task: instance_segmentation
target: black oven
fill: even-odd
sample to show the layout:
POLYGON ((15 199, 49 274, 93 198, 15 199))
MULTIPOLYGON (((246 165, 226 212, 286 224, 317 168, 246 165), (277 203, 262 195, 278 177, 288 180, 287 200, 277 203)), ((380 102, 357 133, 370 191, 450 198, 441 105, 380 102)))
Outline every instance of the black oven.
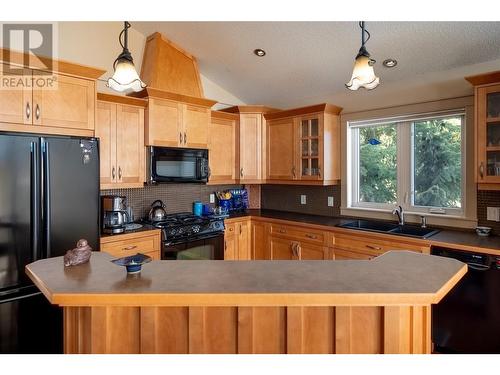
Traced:
POLYGON ((166 241, 163 243, 162 250, 162 260, 224 260, 224 232, 218 232, 189 238, 170 242, 166 241))
POLYGON ((206 183, 209 177, 208 150, 204 149, 193 149, 162 147, 150 146, 148 149, 147 167, 148 173, 148 183, 166 183, 195 182, 206 183))

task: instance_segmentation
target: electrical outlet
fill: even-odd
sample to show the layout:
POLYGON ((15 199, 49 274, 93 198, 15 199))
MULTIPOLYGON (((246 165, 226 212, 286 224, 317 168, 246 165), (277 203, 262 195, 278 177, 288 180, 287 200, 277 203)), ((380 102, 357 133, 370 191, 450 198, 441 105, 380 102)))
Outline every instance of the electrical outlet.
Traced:
POLYGON ((334 205, 334 197, 332 196, 328 196, 328 207, 333 207, 334 205))
POLYGON ((213 193, 211 193, 209 198, 209 202, 211 203, 215 203, 215 194, 213 193))
POLYGON ((500 221, 500 209, 497 207, 487 207, 487 220, 492 221, 500 221))
POLYGON ((306 195, 301 195, 300 198, 300 203, 303 205, 307 204, 306 203, 306 195))

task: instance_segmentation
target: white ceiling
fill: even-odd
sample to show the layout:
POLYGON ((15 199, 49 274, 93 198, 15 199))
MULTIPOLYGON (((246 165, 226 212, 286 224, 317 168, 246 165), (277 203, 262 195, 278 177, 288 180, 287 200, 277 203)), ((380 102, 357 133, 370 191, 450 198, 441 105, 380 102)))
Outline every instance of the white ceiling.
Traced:
POLYGON ((366 47, 376 61, 375 70, 382 83, 375 91, 349 92, 343 84, 350 79, 354 58, 360 46, 360 30, 356 22, 134 22, 132 27, 145 35, 158 31, 197 57, 201 73, 227 90, 247 104, 263 104, 284 108, 311 104, 325 101, 342 106, 349 111, 402 104, 471 94, 472 90, 462 76, 492 70, 500 70, 500 22, 367 22, 366 27, 372 36, 366 47), (388 57, 398 59, 398 67, 391 69, 384 68, 381 63, 388 57), (252 51, 256 48, 263 48, 268 54, 263 58, 256 57, 252 51))

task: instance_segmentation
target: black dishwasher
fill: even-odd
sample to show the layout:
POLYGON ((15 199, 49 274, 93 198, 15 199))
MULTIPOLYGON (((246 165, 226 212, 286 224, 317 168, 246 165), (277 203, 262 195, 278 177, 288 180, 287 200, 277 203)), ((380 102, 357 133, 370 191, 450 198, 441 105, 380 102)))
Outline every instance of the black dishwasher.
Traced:
POLYGON ((445 353, 500 353, 500 256, 494 256, 486 254, 460 251, 437 247, 430 252, 434 255, 452 258, 462 261, 468 265, 468 272, 440 303, 432 306, 432 337, 436 352, 445 353))

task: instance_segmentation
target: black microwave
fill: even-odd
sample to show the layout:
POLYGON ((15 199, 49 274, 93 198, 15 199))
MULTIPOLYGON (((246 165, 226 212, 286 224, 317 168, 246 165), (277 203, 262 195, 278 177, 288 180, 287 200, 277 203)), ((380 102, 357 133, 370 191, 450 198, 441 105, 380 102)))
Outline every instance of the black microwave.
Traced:
POLYGON ((204 149, 194 149, 163 147, 149 146, 147 149, 148 158, 147 156, 148 183, 152 184, 161 183, 169 183, 192 182, 204 183, 208 182, 209 175, 208 154, 208 150, 204 149))

